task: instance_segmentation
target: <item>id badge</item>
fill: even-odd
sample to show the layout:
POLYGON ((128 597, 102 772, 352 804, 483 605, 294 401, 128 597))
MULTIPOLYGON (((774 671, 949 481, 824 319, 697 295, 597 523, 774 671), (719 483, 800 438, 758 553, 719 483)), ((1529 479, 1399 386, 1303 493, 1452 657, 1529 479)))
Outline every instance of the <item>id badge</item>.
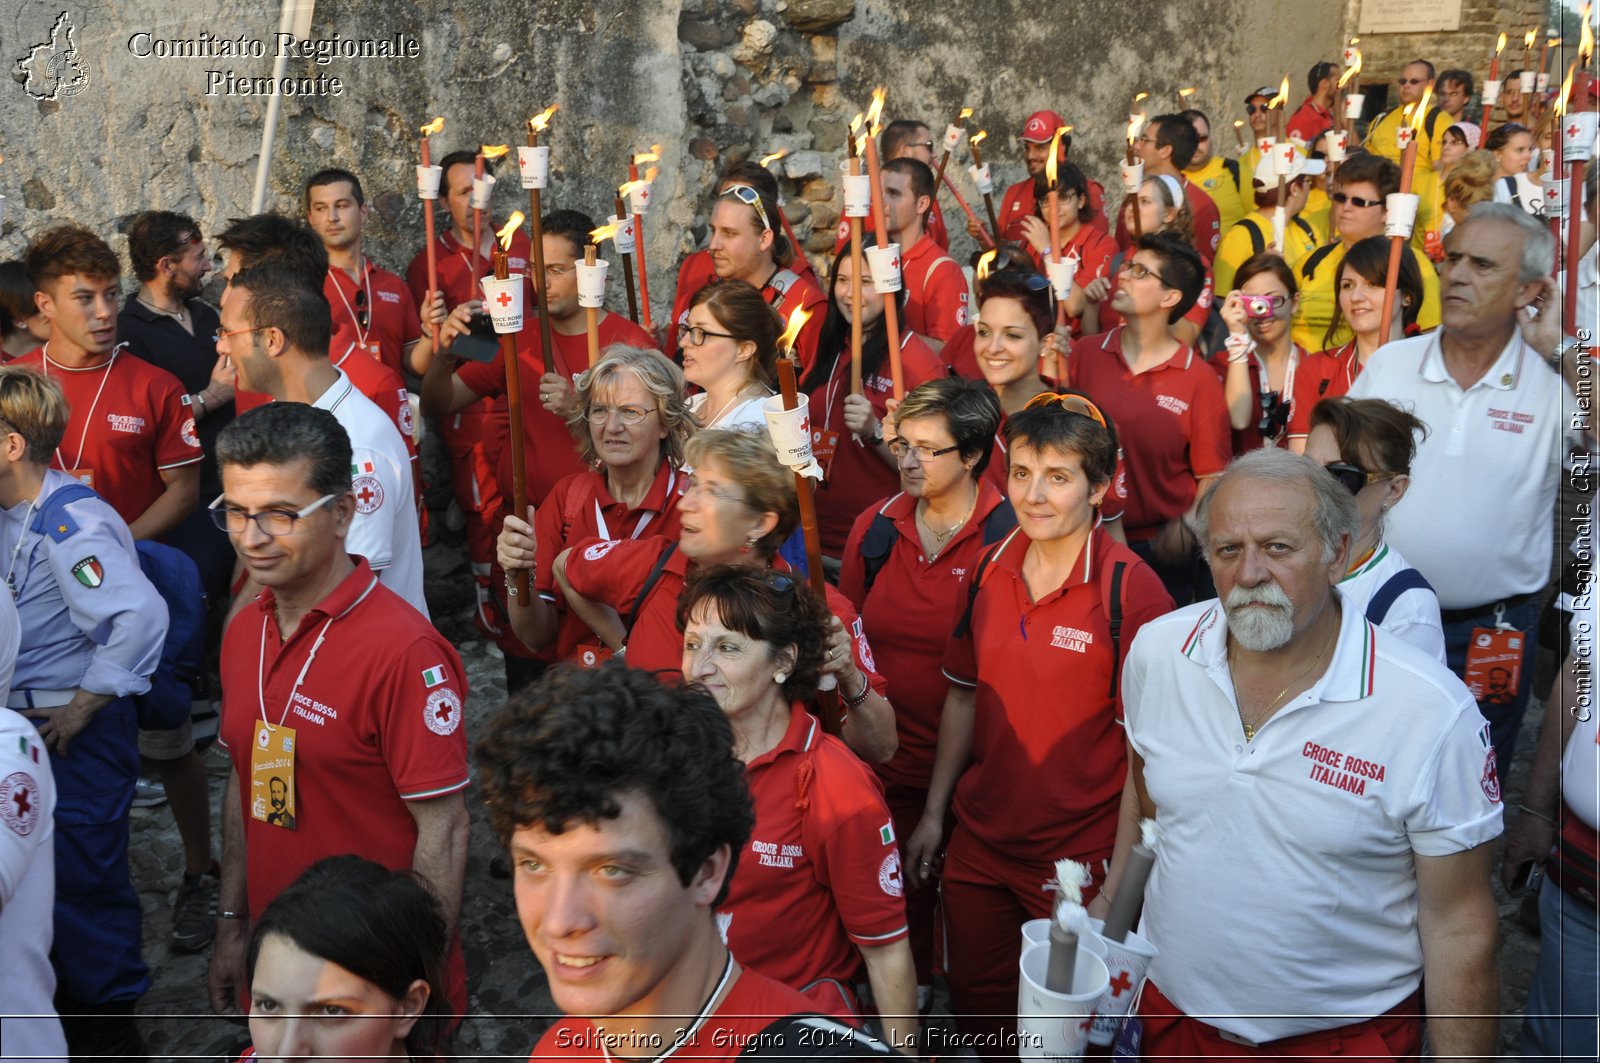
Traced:
POLYGON ((1523 657, 1525 633, 1508 627, 1498 628, 1474 628, 1469 646, 1463 678, 1474 698, 1481 703, 1496 705, 1513 705, 1517 697, 1523 657))
POLYGON ((575 647, 568 660, 579 665, 584 668, 594 668, 608 660, 613 656, 613 651, 597 639, 590 639, 582 641, 575 647))
POLYGON ((812 436, 812 453, 815 460, 824 470, 825 475, 831 468, 832 461, 837 451, 840 437, 840 433, 825 429, 813 429, 812 436))
POLYGON ((381 349, 380 344, 376 342, 372 342, 367 345, 367 351, 373 358, 381 361, 381 349))
POLYGON ((94 473, 91 468, 81 467, 76 469, 62 470, 69 476, 77 480, 89 488, 94 488, 94 473))
POLYGON ((294 781, 295 731, 288 727, 257 720, 251 754, 251 778, 250 811, 252 818, 270 825, 290 830, 296 830, 296 793, 294 781))

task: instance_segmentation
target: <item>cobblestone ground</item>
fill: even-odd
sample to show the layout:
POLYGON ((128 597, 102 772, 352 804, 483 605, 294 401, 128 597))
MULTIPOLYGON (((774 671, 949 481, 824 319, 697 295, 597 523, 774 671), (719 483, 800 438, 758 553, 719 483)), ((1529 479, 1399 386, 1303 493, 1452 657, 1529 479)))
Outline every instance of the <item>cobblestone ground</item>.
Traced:
MULTIPOLYGON (((546 981, 516 922, 509 882, 491 877, 488 864, 499 849, 476 793, 469 792, 472 832, 461 929, 468 973, 470 1014, 456 1041, 462 1060, 524 1059, 555 1012, 546 981)), ((183 867, 181 842, 165 806, 134 810, 132 828, 132 872, 144 908, 145 957, 152 969, 155 984, 139 1004, 140 1025, 155 1059, 235 1060, 249 1041, 246 1027, 209 1014, 205 981, 208 952, 183 956, 169 951, 170 909, 183 867)), ((456 546, 438 542, 426 550, 427 592, 435 623, 459 648, 472 686, 466 716, 469 733, 500 705, 505 694, 501 661, 487 653, 471 624, 472 584, 464 556, 456 546)), ((1502 930, 1501 953, 1504 1055, 1516 1050, 1520 1018, 1537 955, 1538 939, 1517 918, 1520 903, 1497 888, 1502 930)), ((1535 740, 1531 726, 1522 735, 1518 762, 1507 784, 1507 808, 1515 808, 1535 740)), ((222 779, 212 778, 214 809, 220 807, 222 779)), ((1529 707, 1528 722, 1539 719, 1538 704, 1529 707)))

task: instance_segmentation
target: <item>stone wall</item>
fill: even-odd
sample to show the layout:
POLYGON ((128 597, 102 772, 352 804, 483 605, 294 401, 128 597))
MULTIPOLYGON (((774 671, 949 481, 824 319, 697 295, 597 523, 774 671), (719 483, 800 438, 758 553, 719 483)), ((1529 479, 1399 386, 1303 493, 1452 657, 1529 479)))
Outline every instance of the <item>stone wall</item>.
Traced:
MULTIPOLYGON (((521 139, 526 119, 552 101, 562 104, 548 136, 554 174, 544 203, 605 215, 630 153, 663 143, 665 156, 646 233, 658 317, 671 293, 670 269, 704 237, 703 194, 727 162, 786 148, 780 171, 791 221, 812 250, 828 246, 838 211, 837 166, 849 117, 865 107, 874 84, 889 88, 888 116, 923 116, 937 131, 962 104, 974 108, 973 127, 989 128, 998 187, 1023 176, 1014 138, 1028 112, 1050 105, 1076 124, 1074 158, 1103 181, 1113 176, 1128 102, 1136 91, 1150 91, 1161 110, 1179 87, 1196 86, 1193 103, 1212 112, 1223 144, 1245 90, 1289 73, 1297 104, 1305 68, 1340 45, 1340 0, 1191 0, 1186 4, 955 0, 940 5, 887 0, 492 0, 471 5, 383 0, 341 5, 326 0, 318 9, 313 38, 415 38, 417 59, 292 59, 290 75, 338 77, 343 93, 286 98, 269 189, 268 206, 293 212, 303 178, 322 165, 339 164, 360 173, 374 207, 368 247, 382 264, 401 270, 420 244, 421 209, 411 190, 417 126, 439 113, 448 121, 434 152, 521 139)), ((266 100, 220 92, 208 70, 265 78, 273 58, 139 58, 128 47, 136 32, 167 40, 246 36, 273 44, 277 5, 229 0, 95 0, 70 8, 76 56, 81 83, 47 101, 30 97, 27 69, 0 87, 0 187, 9 198, 0 254, 13 257, 44 224, 69 217, 109 234, 141 208, 160 207, 192 213, 209 232, 247 211, 266 100)), ((0 20, 1 57, 10 68, 48 37, 65 0, 24 0, 0 20)), ((499 217, 527 204, 508 165, 494 201, 499 217)), ((950 172, 981 213, 960 159, 950 172)))

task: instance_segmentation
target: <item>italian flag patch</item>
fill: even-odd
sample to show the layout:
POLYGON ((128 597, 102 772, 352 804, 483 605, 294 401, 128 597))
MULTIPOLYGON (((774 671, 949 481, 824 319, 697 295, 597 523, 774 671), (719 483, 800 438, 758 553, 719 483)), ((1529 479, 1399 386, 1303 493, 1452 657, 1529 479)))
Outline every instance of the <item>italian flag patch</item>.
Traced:
POLYGON ((352 477, 363 475, 373 475, 375 470, 372 461, 354 462, 351 467, 351 473, 352 477))
POLYGON ((446 682, 447 676, 444 666, 440 664, 427 669, 422 672, 422 678, 426 688, 430 689, 446 682))
POLYGON ((880 827, 880 840, 883 845, 887 845, 892 844, 895 840, 894 830, 891 821, 880 827))
POLYGON ((73 576, 79 583, 88 588, 93 589, 101 586, 104 578, 103 568, 95 556, 91 556, 77 562, 71 570, 73 576))

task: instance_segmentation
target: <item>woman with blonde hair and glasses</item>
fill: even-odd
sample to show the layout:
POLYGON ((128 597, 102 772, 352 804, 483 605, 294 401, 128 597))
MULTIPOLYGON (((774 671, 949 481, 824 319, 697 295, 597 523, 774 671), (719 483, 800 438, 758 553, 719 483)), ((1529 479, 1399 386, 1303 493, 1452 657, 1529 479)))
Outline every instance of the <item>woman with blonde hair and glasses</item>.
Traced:
POLYGON ((508 611, 513 632, 523 644, 549 661, 573 659, 591 665, 604 655, 592 631, 565 608, 551 564, 570 544, 593 537, 605 540, 676 534, 685 447, 696 428, 686 397, 682 371, 652 349, 612 346, 598 364, 579 377, 575 404, 567 422, 579 440, 580 455, 588 470, 559 481, 536 512, 532 505, 524 518, 508 514, 498 541, 499 562, 508 574, 520 569, 534 572, 529 595, 510 597, 508 611), (506 564, 508 553, 517 563, 506 564))
POLYGON ((943 667, 949 681, 925 810, 905 849, 910 884, 924 885, 938 873, 946 814, 953 811, 955 822, 942 866, 945 960, 959 1030, 981 1044, 1003 1045, 1017 1001, 1017 940, 1022 922, 1048 915, 1053 899, 1039 887, 1055 877, 1054 862, 1065 857, 1088 865, 1095 875, 1084 901, 1093 899, 1115 841, 1127 762, 1119 721, 1119 672, 1127 649, 1144 623, 1170 610, 1172 602, 1154 571, 1096 524, 1095 509, 1106 494, 1115 467, 1116 443, 1097 406, 1083 398, 1046 393, 1007 420, 1008 496, 1020 526, 992 548, 965 574, 943 667))

